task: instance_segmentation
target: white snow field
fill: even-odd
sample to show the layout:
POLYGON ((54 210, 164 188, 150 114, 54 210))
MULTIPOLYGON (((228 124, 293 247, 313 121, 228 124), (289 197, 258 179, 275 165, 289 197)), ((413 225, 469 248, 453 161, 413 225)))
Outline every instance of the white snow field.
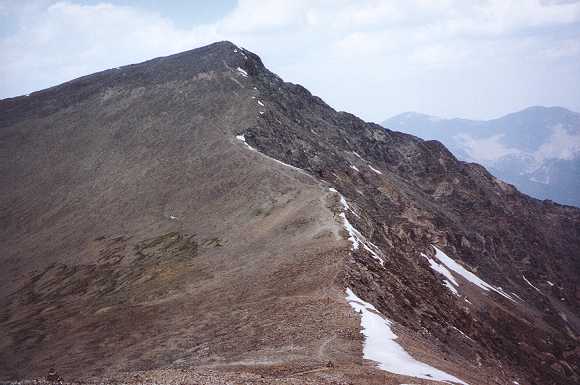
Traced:
POLYGON ((424 379, 467 385, 465 382, 452 375, 416 360, 408 353, 395 341, 397 337, 390 328, 392 322, 384 318, 373 305, 361 299, 353 293, 351 289, 347 287, 346 292, 346 297, 347 301, 354 310, 361 313, 361 324, 362 332, 365 337, 363 349, 363 358, 377 362, 380 369, 393 373, 403 375, 424 379))

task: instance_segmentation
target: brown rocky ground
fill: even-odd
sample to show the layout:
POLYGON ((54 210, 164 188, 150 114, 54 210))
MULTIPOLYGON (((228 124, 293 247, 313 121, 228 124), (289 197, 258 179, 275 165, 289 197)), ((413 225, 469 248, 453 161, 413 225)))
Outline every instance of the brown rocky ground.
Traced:
MULTIPOLYGON (((320 344, 333 337, 332 344, 344 346, 336 352, 338 360, 360 355, 360 346, 352 343, 357 334, 340 332, 355 327, 339 287, 348 245, 339 235, 340 225, 330 207, 335 203, 319 182, 249 150, 235 138, 234 129, 256 119, 255 107, 237 92, 240 80, 230 71, 202 73, 185 80, 141 86, 141 77, 129 68, 122 71, 130 80, 96 90, 74 104, 45 113, 32 106, 17 124, 2 127, 3 143, 10 160, 2 165, 2 263, 2 297, 0 357, 0 372, 5 377, 39 375, 55 365, 64 376, 72 377, 160 367, 242 361, 264 363, 325 360, 316 356, 320 344)), ((68 85, 31 97, 58 103, 71 92, 68 85)))
MULTIPOLYGON (((122 373, 112 377, 87 377, 82 380, 72 381, 64 379, 58 384, 69 385, 96 385, 100 384, 123 385, 140 385, 147 384, 170 385, 251 385, 270 384, 293 385, 352 385, 356 384, 381 385, 441 385, 441 382, 396 375, 385 372, 378 371, 370 366, 348 365, 338 368, 316 367, 280 366, 270 367, 255 367, 249 368, 229 367, 174 369, 157 370, 122 373)), ((35 379, 0 383, 8 385, 23 385, 27 384, 48 385, 53 383, 41 378, 35 379)), ((475 383, 496 384, 508 384, 500 381, 497 375, 491 371, 478 380, 486 381, 475 383)), ((461 375, 469 377, 469 373, 465 372, 461 375)))
POLYGON ((6 161, 0 163, 0 242, 2 246, 0 278, 0 379, 36 378, 55 366, 65 380, 90 383, 317 384, 427 384, 431 382, 378 371, 372 362, 363 362, 359 319, 346 302, 344 288, 349 287, 391 319, 401 344, 416 357, 473 385, 504 384, 575 384, 580 378, 580 288, 580 209, 533 200, 491 176, 481 166, 459 162, 442 146, 363 122, 349 114, 335 111, 300 86, 283 82, 264 67, 258 57, 226 41, 178 55, 95 74, 25 97, 0 101, 0 149, 6 161), (523 298, 515 304, 494 293, 485 293, 459 277, 462 298, 453 296, 420 254, 433 252, 429 245, 436 244, 482 278, 523 298), (341 222, 339 197, 327 188, 334 187, 349 201, 348 220, 380 249, 384 269, 362 248, 352 253, 341 222), (541 294, 520 279, 523 274, 537 285, 541 294), (242 134, 256 152, 235 137, 242 134))

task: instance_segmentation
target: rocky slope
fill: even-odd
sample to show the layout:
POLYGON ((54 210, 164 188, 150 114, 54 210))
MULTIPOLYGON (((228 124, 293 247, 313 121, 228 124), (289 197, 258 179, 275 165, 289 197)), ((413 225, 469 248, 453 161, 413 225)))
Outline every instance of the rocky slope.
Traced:
POLYGON ((547 107, 535 106, 495 119, 484 121, 461 119, 444 119, 428 115, 410 112, 398 115, 383 122, 383 126, 418 136, 425 139, 440 140, 460 159, 479 163, 485 166, 497 177, 515 185, 520 191, 540 199, 549 199, 561 203, 580 207, 580 114, 560 107, 547 107))
POLYGON ((416 359, 470 384, 574 384, 580 380, 580 286, 580 209, 534 200, 495 178, 480 166, 459 161, 438 142, 423 140, 367 123, 348 113, 337 112, 299 85, 286 83, 265 68, 259 57, 226 41, 181 54, 91 75, 29 96, 0 101, 0 146, 6 157, 0 165, 2 248, 0 335, 0 378, 11 379, 41 375, 54 365, 69 379, 104 377, 126 380, 134 375, 158 378, 161 369, 193 371, 199 383, 227 383, 240 375, 250 383, 352 383, 363 384, 438 383, 425 374, 422 380, 380 369, 369 359, 370 329, 365 318, 378 314, 388 319, 400 345, 416 359), (346 287, 359 297, 356 302, 346 301, 346 287))

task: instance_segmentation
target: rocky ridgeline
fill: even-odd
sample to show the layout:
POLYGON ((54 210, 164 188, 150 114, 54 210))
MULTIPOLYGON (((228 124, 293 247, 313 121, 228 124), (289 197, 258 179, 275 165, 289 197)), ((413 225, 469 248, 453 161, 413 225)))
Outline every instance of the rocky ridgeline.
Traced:
MULTIPOLYGON (((160 368, 243 361, 270 368, 264 375, 246 374, 243 383, 310 383, 289 375, 270 377, 277 362, 296 367, 322 365, 330 358, 356 372, 361 369, 360 321, 344 301, 347 287, 391 320, 402 343, 418 355, 470 378, 470 384, 519 383, 572 385, 580 382, 580 209, 534 200, 489 174, 481 165, 458 161, 442 144, 389 130, 333 109, 300 85, 287 83, 266 69, 259 57, 226 41, 191 51, 89 76, 26 97, 0 101, 0 123, 9 156, 0 173, 6 215, 0 217, 6 248, 2 284, 13 283, 11 294, 1 299, 0 330, 11 338, 0 358, 0 373, 11 379, 54 363, 75 370, 76 377, 160 368), (455 265, 493 286, 489 291, 459 276, 455 293, 446 286, 440 264, 434 270, 435 244, 455 265), (345 227, 344 242, 334 236, 336 226, 345 227)), ((234 383, 241 373, 196 371, 186 380, 201 384, 234 383)), ((150 379, 157 383, 180 383, 178 372, 166 372, 171 380, 150 379)), ((341 376, 330 380, 318 377, 312 384, 341 383, 341 376)), ((371 374, 357 372, 358 383, 370 383, 371 374)))

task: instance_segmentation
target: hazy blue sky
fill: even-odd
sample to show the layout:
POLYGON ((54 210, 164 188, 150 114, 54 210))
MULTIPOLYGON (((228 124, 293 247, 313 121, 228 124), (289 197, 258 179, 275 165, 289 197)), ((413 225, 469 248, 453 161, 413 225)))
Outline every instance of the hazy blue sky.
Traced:
POLYGON ((0 0, 0 98, 20 95, 100 70, 186 50, 220 40, 230 40, 260 55, 267 66, 286 80, 302 84, 337 109, 349 111, 369 120, 380 121, 394 114, 412 110, 446 117, 491 118, 532 105, 558 105, 580 111, 580 2, 567 0, 383 0, 279 0, 199 1, 125 0, 96 1, 0 0))

